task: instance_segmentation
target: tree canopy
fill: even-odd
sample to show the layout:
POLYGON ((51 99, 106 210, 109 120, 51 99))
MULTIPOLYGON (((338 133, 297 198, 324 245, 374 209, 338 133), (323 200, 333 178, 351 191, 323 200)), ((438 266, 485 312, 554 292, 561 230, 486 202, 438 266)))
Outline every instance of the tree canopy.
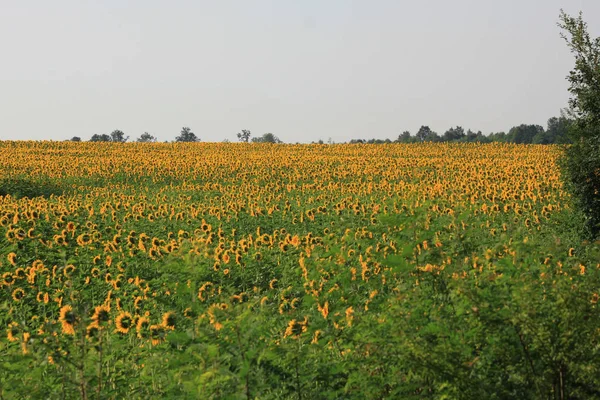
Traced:
POLYGON ((254 143, 283 143, 279 138, 272 133, 266 133, 259 137, 255 137, 250 140, 254 143))
POLYGON ((575 66, 567 78, 570 84, 569 91, 571 95, 568 112, 574 120, 573 124, 569 125, 568 129, 573 145, 567 148, 563 159, 564 177, 568 187, 572 193, 578 207, 584 216, 587 233, 591 238, 600 237, 600 38, 591 38, 581 13, 576 17, 570 16, 561 10, 559 26, 562 30, 561 34, 575 58, 575 66))
POLYGON ((189 127, 183 127, 179 136, 178 135, 175 139, 176 142, 196 142, 200 140, 191 130, 189 127))
POLYGON ((147 132, 142 133, 144 134, 139 135, 141 136, 135 141, 140 142, 154 142, 157 140, 155 136, 152 135, 147 132))

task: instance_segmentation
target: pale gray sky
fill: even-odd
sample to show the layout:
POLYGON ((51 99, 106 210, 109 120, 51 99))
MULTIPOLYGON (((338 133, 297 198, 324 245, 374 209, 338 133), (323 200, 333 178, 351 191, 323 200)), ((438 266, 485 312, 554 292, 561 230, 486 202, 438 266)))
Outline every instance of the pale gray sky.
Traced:
POLYGON ((488 133, 523 123, 546 124, 548 117, 557 116, 568 100, 566 76, 575 63, 556 27, 560 8, 574 15, 581 9, 594 37, 600 35, 600 1, 596 0, 269 0, 238 1, 128 0, 0 0, 0 139, 64 140, 76 135, 87 141, 93 134, 122 130, 134 140, 145 130, 163 140, 172 140, 187 125, 204 141, 236 140, 235 133, 249 128, 255 136, 271 131, 286 142, 324 140, 345 141, 354 138, 396 138, 404 129, 414 133, 424 124, 441 133, 454 124, 488 133))

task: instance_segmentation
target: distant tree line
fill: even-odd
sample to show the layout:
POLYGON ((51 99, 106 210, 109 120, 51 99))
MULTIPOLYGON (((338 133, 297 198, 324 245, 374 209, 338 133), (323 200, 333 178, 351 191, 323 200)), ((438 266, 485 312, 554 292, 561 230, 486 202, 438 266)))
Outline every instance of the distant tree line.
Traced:
MULTIPOLYGON (((434 131, 428 126, 422 126, 413 136, 409 131, 405 131, 394 140, 389 139, 351 139, 349 143, 381 144, 390 143, 448 142, 478 142, 482 143, 501 142, 523 144, 561 144, 572 143, 568 132, 574 121, 564 116, 549 118, 546 129, 539 125, 533 125, 521 124, 510 129, 508 133, 501 132, 485 135, 480 131, 475 132, 470 129, 466 130, 461 126, 451 127, 441 135, 434 131)), ((261 136, 253 137, 250 130, 244 129, 237 133, 238 141, 248 143, 284 143, 274 133, 266 133, 261 136)), ((109 134, 94 134, 88 141, 93 142, 109 142, 124 143, 130 138, 119 130, 115 130, 109 134)), ((197 142, 201 139, 188 127, 183 127, 179 135, 175 138, 174 142, 197 142)), ((157 138, 146 131, 137 138, 135 142, 156 142, 157 138)), ((81 142, 81 138, 76 136, 71 141, 81 142)), ((312 143, 324 144, 323 139, 312 143)), ((333 141, 330 138, 327 143, 332 145, 333 141)))
MULTIPOLYGON (((129 137, 124 134, 121 130, 115 130, 109 134, 95 134, 88 140, 91 142, 108 142, 123 143, 128 141, 129 137)), ((175 138, 175 142, 197 142, 201 140, 193 133, 189 127, 183 127, 180 133, 180 135, 175 138)), ((157 138, 147 132, 143 132, 136 140, 136 142, 156 142, 157 138)), ((70 139, 70 141, 80 142, 83 140, 79 137, 75 136, 70 139)))
MULTIPOLYGON (((284 143, 277 136, 272 133, 266 133, 258 137, 252 137, 250 130, 244 130, 237 134, 238 138, 241 142, 264 143, 284 143)), ((108 142, 123 143, 129 141, 129 136, 125 136, 124 132, 120 130, 115 130, 109 134, 95 134, 88 140, 91 142, 108 142)), ((188 127, 183 127, 179 135, 175 138, 174 142, 199 142, 200 138, 188 127)), ((136 139, 136 142, 156 142, 157 138, 145 131, 140 137, 136 139)), ((70 139, 70 141, 80 142, 82 141, 81 137, 75 136, 70 139)))
POLYGON ((553 117, 548 120, 546 129, 539 125, 533 125, 521 124, 510 129, 508 133, 503 132, 493 133, 485 135, 480 131, 475 132, 470 129, 466 131, 460 126, 452 127, 447 130, 441 135, 431 130, 429 126, 422 126, 414 136, 409 131, 405 131, 394 140, 388 139, 352 139, 350 143, 383 144, 386 143, 408 143, 431 142, 478 142, 482 143, 501 142, 523 144, 563 144, 570 143, 569 128, 573 121, 564 116, 560 117, 553 117))

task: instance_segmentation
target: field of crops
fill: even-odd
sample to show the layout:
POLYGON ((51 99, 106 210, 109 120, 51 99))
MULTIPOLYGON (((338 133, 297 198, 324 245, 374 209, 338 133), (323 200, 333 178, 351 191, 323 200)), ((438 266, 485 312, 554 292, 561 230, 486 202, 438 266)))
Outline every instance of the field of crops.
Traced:
POLYGON ((0 142, 0 301, 0 398, 444 398, 551 398, 567 387, 575 398, 597 398, 600 381, 600 316, 597 305, 600 278, 600 245, 578 241, 572 227, 574 219, 557 165, 560 147, 498 144, 287 145, 208 143, 131 143, 0 142))

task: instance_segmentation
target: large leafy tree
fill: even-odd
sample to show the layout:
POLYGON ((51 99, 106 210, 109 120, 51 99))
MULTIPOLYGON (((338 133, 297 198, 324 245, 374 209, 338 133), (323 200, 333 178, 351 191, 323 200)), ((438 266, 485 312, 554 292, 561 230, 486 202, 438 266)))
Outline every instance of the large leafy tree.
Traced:
POLYGON ((564 116, 559 117, 553 117, 549 119, 547 123, 547 127, 546 131, 539 132, 533 139, 533 144, 551 144, 553 143, 564 144, 569 142, 568 132, 572 121, 564 116))
POLYGON ((403 131, 403 133, 399 135, 396 141, 396 142, 401 143, 409 143, 412 141, 412 137, 410 132, 408 131, 403 131))
POLYGON ((507 136, 508 141, 519 144, 532 144, 535 136, 544 132, 543 126, 535 125, 522 124, 511 128, 507 136))
POLYGON ((183 127, 181 131, 179 136, 176 137, 175 141, 178 142, 196 142, 200 140, 191 130, 189 127, 183 127))
POLYGON ((112 142, 118 142, 123 143, 127 141, 129 137, 127 136, 126 138, 125 133, 119 130, 113 130, 115 131, 111 132, 110 137, 112 142))
POLYGON ((243 129, 241 132, 237 133, 237 136, 240 142, 249 142, 251 135, 251 131, 249 130, 243 129))
POLYGON ((575 66, 567 78, 570 85, 569 90, 571 94, 568 111, 574 122, 569 131, 573 144, 567 148, 563 159, 564 177, 573 194, 578 206, 585 216, 586 225, 589 236, 596 237, 600 236, 600 37, 595 39, 591 37, 581 13, 576 17, 570 16, 561 10, 559 26, 562 30, 561 34, 575 58, 575 66))
POLYGON ((266 133, 259 137, 252 138, 252 142, 257 143, 283 143, 277 136, 272 133, 266 133))
POLYGON ((429 126, 422 126, 416 134, 416 138, 421 142, 426 141, 439 141, 439 135, 435 132, 430 129, 429 126))
POLYGON ((463 139, 466 135, 464 129, 460 126, 455 127, 457 128, 452 128, 452 127, 446 131, 442 137, 443 142, 444 141, 457 141, 463 139))
POLYGON ((147 132, 142 133, 140 136, 137 140, 137 142, 154 142, 156 141, 156 137, 152 135, 147 132))
POLYGON ((111 137, 107 134, 95 134, 90 138, 90 142, 109 142, 111 141, 111 137))

